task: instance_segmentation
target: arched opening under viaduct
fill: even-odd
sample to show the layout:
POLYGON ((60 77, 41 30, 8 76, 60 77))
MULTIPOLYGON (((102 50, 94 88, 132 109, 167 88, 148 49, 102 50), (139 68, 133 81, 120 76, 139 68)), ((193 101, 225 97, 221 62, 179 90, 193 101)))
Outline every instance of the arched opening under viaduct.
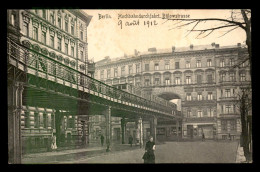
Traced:
MULTIPOLYGON (((158 125, 157 130, 162 130, 161 132, 157 132, 157 133, 161 133, 162 137, 161 135, 162 140, 175 140, 179 139, 182 135, 182 129, 181 129, 182 124, 180 120, 176 120, 171 123, 168 122, 170 121, 158 121, 158 125)), ((157 95, 157 96, 164 99, 177 105, 177 110, 181 112, 181 98, 178 94, 171 92, 164 92, 157 95)), ((158 140, 160 137, 161 136, 157 136, 158 140)))

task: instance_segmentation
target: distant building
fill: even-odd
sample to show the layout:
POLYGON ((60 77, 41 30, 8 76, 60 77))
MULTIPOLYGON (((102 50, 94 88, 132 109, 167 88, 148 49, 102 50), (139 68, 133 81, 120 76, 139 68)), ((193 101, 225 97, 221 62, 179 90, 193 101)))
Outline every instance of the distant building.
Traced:
MULTIPOLYGON (((112 59, 108 57, 96 63, 95 78, 109 85, 115 85, 128 83, 140 89, 147 94, 153 94, 168 100, 177 99, 181 99, 181 105, 182 123, 180 129, 183 137, 200 138, 203 131, 206 138, 211 139, 215 138, 222 139, 227 139, 229 132, 233 138, 239 138, 241 131, 241 124, 239 110, 235 105, 237 100, 236 92, 237 94, 243 85, 250 85, 251 80, 248 61, 241 63, 247 56, 247 49, 242 47, 243 45, 239 44, 232 46, 223 46, 213 43, 210 45, 191 45, 188 47, 174 47, 170 50, 161 50, 154 48, 148 49, 148 52, 137 52, 135 49, 135 54, 124 57, 112 59), (238 64, 238 68, 233 66, 238 64)), ((175 130, 173 127, 160 128, 158 127, 157 134, 166 136, 175 130)))

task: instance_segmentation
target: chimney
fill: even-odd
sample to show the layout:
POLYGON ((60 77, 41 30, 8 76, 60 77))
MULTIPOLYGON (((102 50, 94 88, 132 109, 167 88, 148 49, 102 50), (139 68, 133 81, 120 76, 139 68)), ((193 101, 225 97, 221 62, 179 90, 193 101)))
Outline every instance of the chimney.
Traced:
POLYGON ((172 52, 176 51, 175 50, 175 46, 172 46, 172 52))
POLYGON ((214 46, 215 48, 215 42, 214 42, 211 44, 213 48, 214 46))
POLYGON ((215 48, 219 48, 219 44, 215 44, 215 48))
POLYGON ((148 52, 156 52, 157 51, 155 47, 154 48, 150 48, 149 47, 148 52))
POLYGON ((190 47, 191 51, 193 48, 193 44, 191 44, 190 47))
POLYGON ((237 47, 241 47, 241 43, 237 43, 237 47))
POLYGON ((138 54, 138 52, 136 49, 134 50, 135 52, 134 51, 136 57, 138 54))

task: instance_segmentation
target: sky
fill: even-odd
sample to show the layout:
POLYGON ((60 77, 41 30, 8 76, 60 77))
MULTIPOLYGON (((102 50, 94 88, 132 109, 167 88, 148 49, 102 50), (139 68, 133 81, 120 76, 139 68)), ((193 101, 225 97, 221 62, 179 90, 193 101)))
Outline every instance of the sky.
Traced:
MULTIPOLYGON (((221 30, 214 32, 206 38, 200 39, 195 39, 198 33, 192 33, 185 37, 189 28, 190 30, 192 26, 180 29, 176 29, 173 21, 164 19, 162 19, 163 14, 177 15, 179 14, 191 18, 226 18, 230 17, 230 10, 91 10, 86 10, 83 11, 92 17, 91 21, 88 27, 88 57, 96 62, 103 59, 107 56, 111 58, 121 57, 125 55, 133 55, 135 50, 142 52, 146 51, 150 48, 155 47, 158 49, 171 49, 172 46, 179 47, 186 47, 193 43, 194 46, 201 45, 210 44, 214 42, 221 45, 219 46, 231 45, 235 45, 238 43, 245 43, 246 36, 243 30, 239 28, 222 37, 218 38, 220 36, 228 30, 221 30), (144 18, 119 18, 121 16, 136 14, 137 17, 143 16, 144 18), (160 18, 145 18, 151 14, 160 18), (101 15, 106 17, 100 18, 101 15), (148 22, 150 23, 148 28, 148 22)), ((197 25, 198 29, 213 26, 213 27, 219 25, 219 23, 208 22, 197 25)))

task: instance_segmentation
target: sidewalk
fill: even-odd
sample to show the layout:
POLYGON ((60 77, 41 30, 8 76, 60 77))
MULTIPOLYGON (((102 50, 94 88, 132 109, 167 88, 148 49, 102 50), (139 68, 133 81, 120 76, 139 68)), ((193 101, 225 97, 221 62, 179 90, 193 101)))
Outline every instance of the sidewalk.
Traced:
POLYGON ((54 164, 59 162, 68 161, 73 161, 82 159, 82 158, 98 156, 99 155, 112 153, 122 151, 132 150, 140 148, 140 146, 138 145, 133 145, 132 147, 128 144, 123 144, 125 145, 119 144, 113 144, 115 145, 111 145, 111 149, 110 152, 106 152, 106 145, 102 146, 104 147, 98 146, 92 146, 94 145, 84 148, 80 148, 69 150, 64 150, 49 152, 40 153, 26 154, 22 157, 22 163, 25 164, 54 164))

